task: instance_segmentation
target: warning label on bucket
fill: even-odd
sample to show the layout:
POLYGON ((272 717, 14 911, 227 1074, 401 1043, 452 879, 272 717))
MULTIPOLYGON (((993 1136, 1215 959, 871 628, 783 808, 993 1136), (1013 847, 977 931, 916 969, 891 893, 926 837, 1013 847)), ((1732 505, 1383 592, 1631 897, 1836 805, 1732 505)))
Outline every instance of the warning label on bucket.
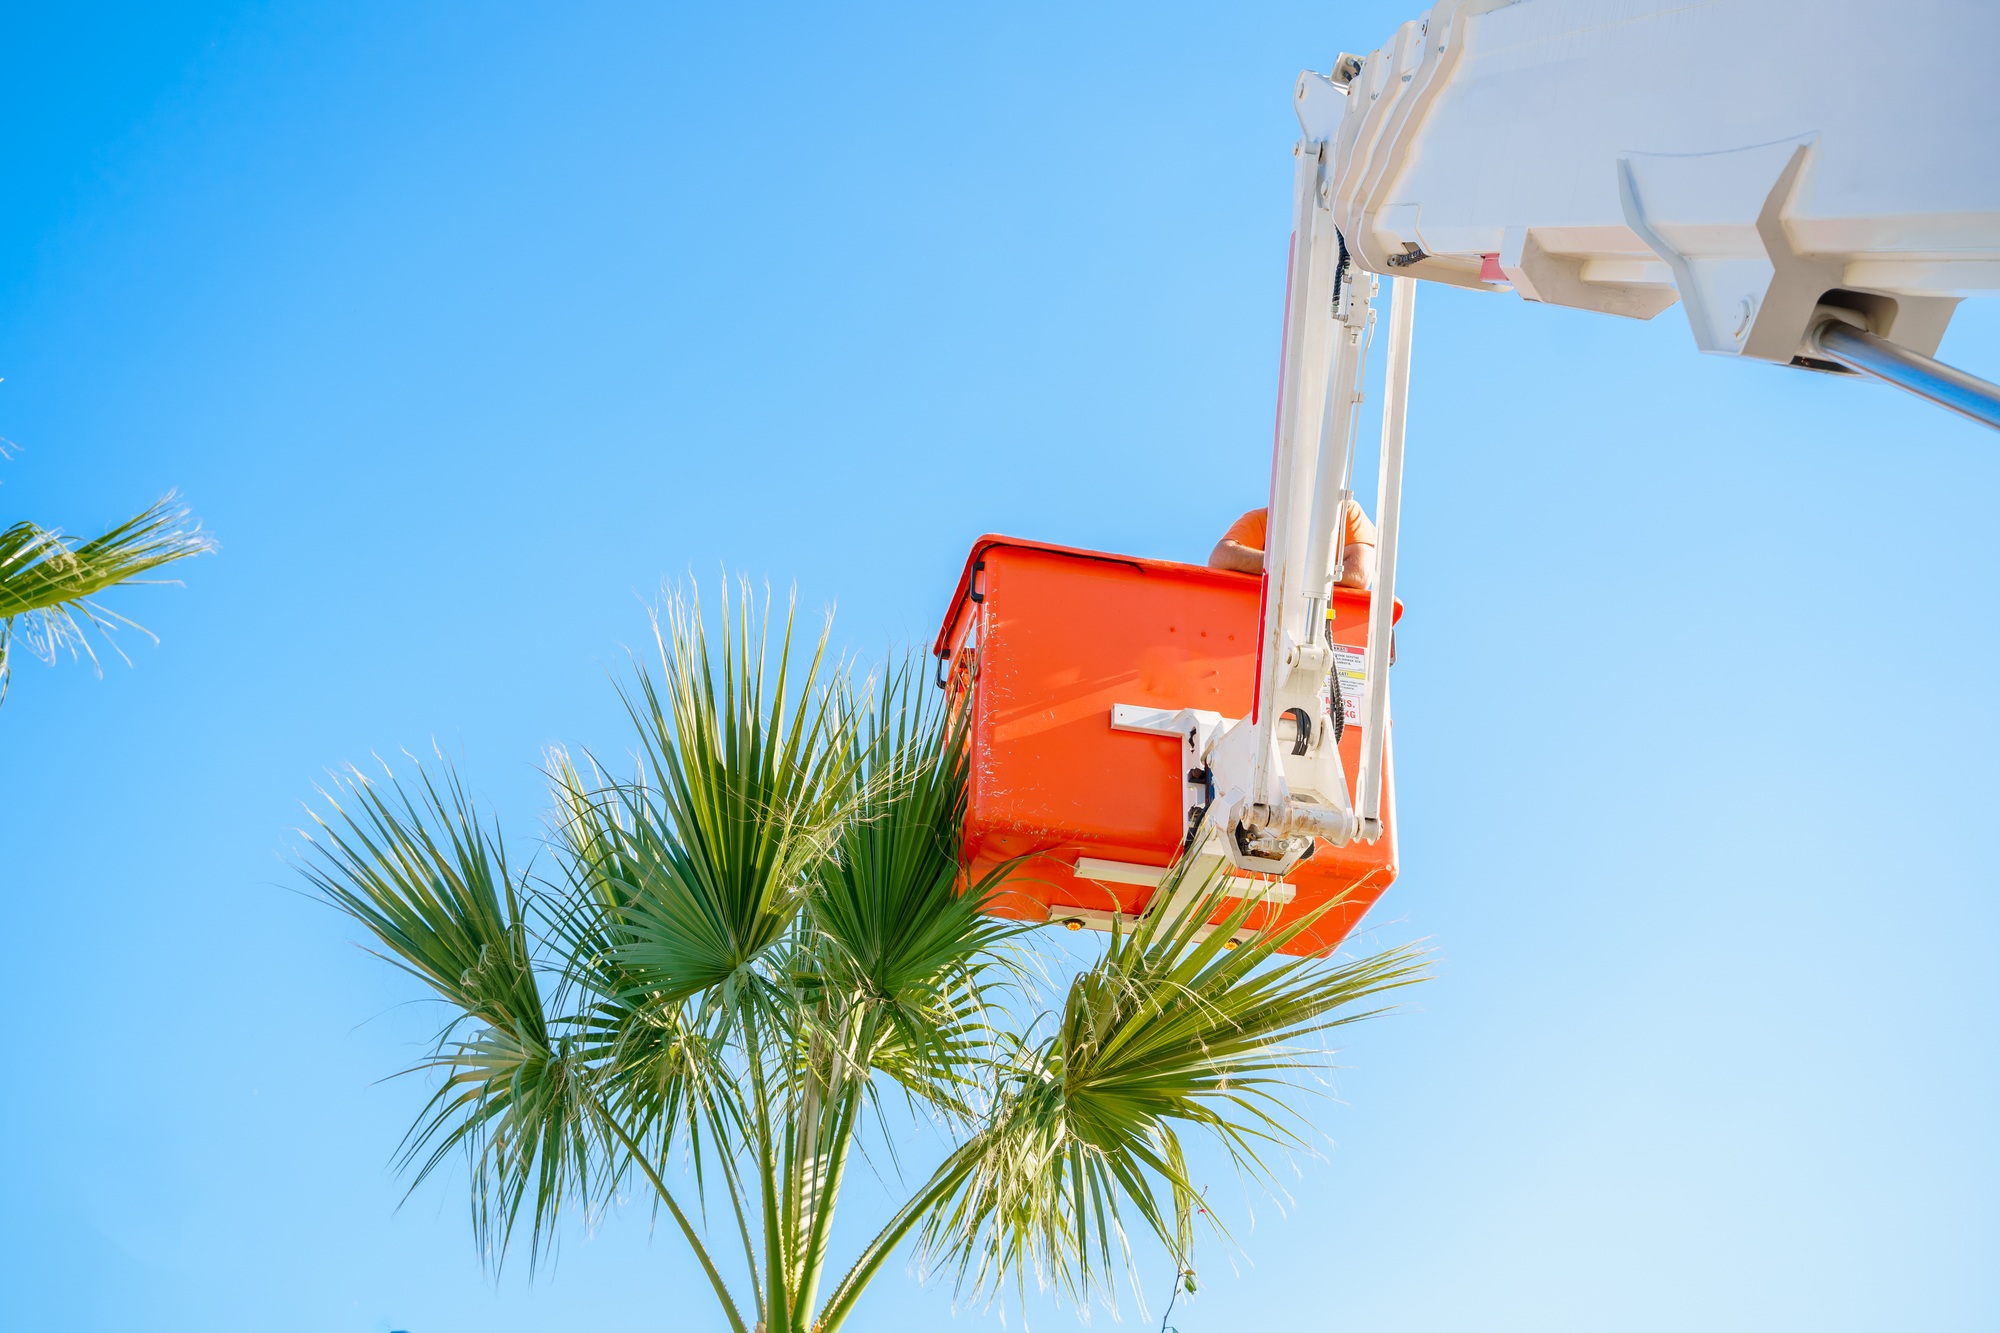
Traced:
MULTIPOLYGON (((1335 664, 1334 672, 1338 679, 1345 726, 1357 726, 1361 725, 1367 687, 1363 649, 1334 644, 1333 649, 1335 664)), ((1322 688, 1331 712, 1332 682, 1322 688)))

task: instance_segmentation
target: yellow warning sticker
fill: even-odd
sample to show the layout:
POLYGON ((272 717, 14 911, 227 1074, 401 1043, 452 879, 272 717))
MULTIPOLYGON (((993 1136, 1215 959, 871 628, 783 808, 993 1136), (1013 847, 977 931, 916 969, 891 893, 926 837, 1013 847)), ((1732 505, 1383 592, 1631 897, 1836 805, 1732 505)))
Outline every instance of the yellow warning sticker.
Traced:
MULTIPOLYGON (((1334 672, 1339 681, 1341 703, 1344 714, 1344 726, 1361 726, 1367 688, 1364 650, 1335 643, 1333 650, 1335 665, 1334 672)), ((1327 698, 1330 714, 1332 687, 1330 681, 1323 689, 1323 696, 1327 698)))

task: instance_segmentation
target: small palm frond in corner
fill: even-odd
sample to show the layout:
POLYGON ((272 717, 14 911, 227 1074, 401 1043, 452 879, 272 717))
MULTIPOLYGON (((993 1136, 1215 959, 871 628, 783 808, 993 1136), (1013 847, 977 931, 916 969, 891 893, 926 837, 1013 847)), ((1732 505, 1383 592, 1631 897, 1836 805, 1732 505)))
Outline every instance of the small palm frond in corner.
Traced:
POLYGON ((125 626, 152 636, 141 625, 99 604, 95 596, 114 586, 154 581, 143 576, 173 561, 214 551, 215 545, 172 492, 140 514, 99 536, 80 544, 59 532, 22 520, 0 531, 0 699, 4 699, 9 673, 9 653, 16 636, 36 658, 52 664, 63 650, 99 665, 90 631, 106 637, 125 626))

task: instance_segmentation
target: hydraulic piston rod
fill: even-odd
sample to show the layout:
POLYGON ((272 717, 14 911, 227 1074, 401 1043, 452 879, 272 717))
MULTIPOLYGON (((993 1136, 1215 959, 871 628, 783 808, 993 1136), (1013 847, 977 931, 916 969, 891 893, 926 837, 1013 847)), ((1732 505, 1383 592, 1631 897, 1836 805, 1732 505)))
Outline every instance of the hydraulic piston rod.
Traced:
POLYGON ((1815 329, 1810 341, 1814 353, 1848 368, 1879 379, 1992 428, 2000 429, 2000 386, 1898 345, 1838 319, 1827 319, 1815 329))
POLYGON ((1377 571, 1371 601, 1365 664, 1366 692, 1362 726, 1362 750, 1356 793, 1361 839, 1372 842, 1380 836, 1386 732, 1389 718, 1389 662, 1394 620, 1393 613, 1408 391, 1416 288, 1413 277, 1391 279, 1391 301, 1377 504, 1377 571))

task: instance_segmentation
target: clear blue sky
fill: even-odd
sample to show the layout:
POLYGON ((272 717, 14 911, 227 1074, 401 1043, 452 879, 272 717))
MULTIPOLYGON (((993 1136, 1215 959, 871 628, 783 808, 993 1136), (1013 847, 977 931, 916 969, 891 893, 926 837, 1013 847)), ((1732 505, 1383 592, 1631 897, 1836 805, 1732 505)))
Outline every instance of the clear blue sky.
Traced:
MULTIPOLYGON (((15 6, 0 46, 0 433, 23 447, 0 471, 0 513, 90 531, 179 486, 223 544, 174 588, 119 599, 164 638, 105 674, 24 663, 0 715, 0 881, 10 1042, 0 1106, 0 1323, 81 1330, 556 1330, 720 1328, 682 1255, 636 1205, 569 1239, 553 1272, 481 1275, 457 1180, 402 1197, 387 1163, 422 1089, 377 1079, 411 1058, 431 1019, 289 870, 293 826, 327 767, 437 741, 518 831, 539 818, 541 746, 622 743, 609 684, 660 580, 728 566, 838 605, 842 640, 867 653, 929 635, 972 537, 987 530, 1194 560, 1266 484, 1298 69, 1379 44, 1412 9, 1398 5, 738 7, 217 4, 15 6)), ((1408 1013, 1357 1033, 1321 1124, 1334 1143, 1278 1207, 1261 1201, 1236 1268, 1214 1253, 1181 1330, 1975 1330, 2000 1326, 2000 961, 1994 827, 2000 438, 1885 390, 1697 356, 1678 308, 1647 325, 1427 287, 1420 297, 1396 694, 1405 874, 1375 918, 1378 940, 1430 939, 1441 972, 1408 1013)), ((862 1307, 867 1328, 1001 1327, 892 1272, 862 1307)), ((1945 343, 1950 360, 2000 373, 2000 314, 1968 308, 1945 343)))

